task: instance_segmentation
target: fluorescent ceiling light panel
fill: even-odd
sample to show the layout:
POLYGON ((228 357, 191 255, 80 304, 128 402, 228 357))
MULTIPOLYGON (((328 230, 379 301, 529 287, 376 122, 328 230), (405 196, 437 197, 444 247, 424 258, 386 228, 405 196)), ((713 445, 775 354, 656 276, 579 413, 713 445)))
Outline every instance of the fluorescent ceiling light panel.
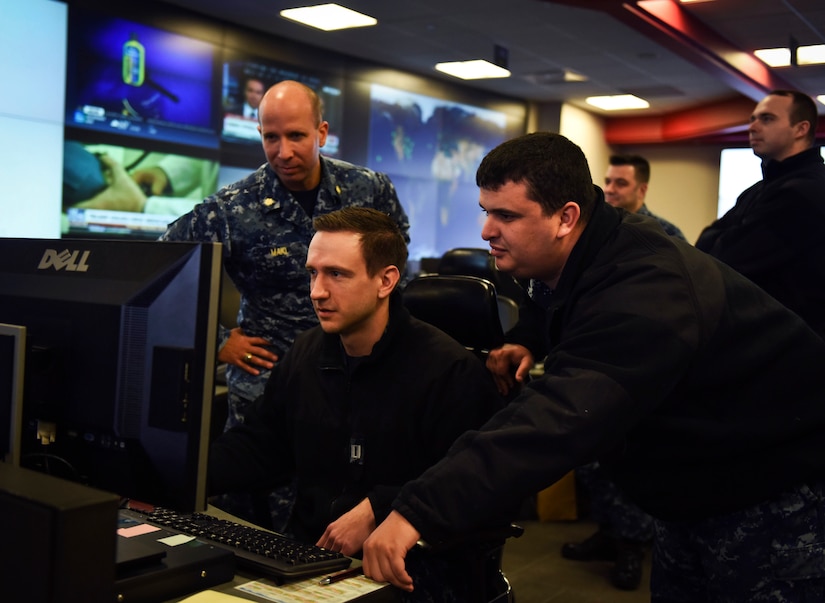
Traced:
POLYGON ((825 44, 819 44, 821 45, 801 46, 797 50, 798 65, 802 65, 821 64, 825 63, 825 44))
MULTIPOLYGON (((791 53, 789 48, 771 48, 769 49, 760 49, 753 51, 756 56, 771 67, 786 67, 791 65, 791 53)), ((811 45, 809 46, 799 46, 797 50, 797 63, 799 66, 825 63, 825 45, 811 45)))
POLYGON ((581 82, 588 81, 588 77, 569 70, 565 70, 563 78, 565 82, 581 82))
POLYGON ((454 62, 445 62, 436 64, 435 69, 446 74, 466 80, 497 78, 505 78, 511 75, 510 71, 487 61, 479 59, 479 60, 462 61, 454 62))
POLYGON ((787 48, 770 48, 768 49, 760 49, 754 51, 754 55, 771 67, 790 66, 790 50, 787 48))
POLYGON ((586 98, 586 103, 601 109, 608 111, 614 110, 635 109, 643 109, 649 107, 649 102, 630 94, 623 95, 601 96, 594 96, 586 98))
POLYGON ((377 19, 333 3, 281 10, 280 15, 285 18, 326 31, 330 31, 343 29, 377 25, 377 19))

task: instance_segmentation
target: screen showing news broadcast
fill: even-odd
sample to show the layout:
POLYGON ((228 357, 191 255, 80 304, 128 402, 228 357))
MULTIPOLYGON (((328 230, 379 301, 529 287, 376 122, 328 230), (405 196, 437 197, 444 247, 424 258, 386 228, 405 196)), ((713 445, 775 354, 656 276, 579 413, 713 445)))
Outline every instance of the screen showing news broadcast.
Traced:
POLYGON ((222 124, 221 137, 224 142, 260 147, 257 110, 264 93, 271 86, 283 80, 295 80, 307 85, 319 95, 323 105, 323 117, 330 124, 326 144, 321 150, 324 155, 339 158, 343 110, 342 99, 343 84, 337 78, 312 74, 262 58, 248 57, 239 58, 227 56, 223 64, 222 87, 222 124))
POLYGON ((206 42, 135 22, 72 7, 69 15, 66 99, 66 124, 75 127, 166 142, 215 148, 219 145, 218 118, 215 103, 219 65, 216 59, 218 48, 206 42))

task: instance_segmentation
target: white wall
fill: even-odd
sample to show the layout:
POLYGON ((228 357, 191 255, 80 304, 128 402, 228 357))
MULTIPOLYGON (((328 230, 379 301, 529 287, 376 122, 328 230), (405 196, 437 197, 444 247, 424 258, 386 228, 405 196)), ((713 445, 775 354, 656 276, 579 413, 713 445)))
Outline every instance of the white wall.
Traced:
POLYGON ((719 166, 721 146, 684 144, 680 145, 662 145, 636 149, 631 151, 645 156, 651 164, 651 177, 646 202, 650 210, 677 225, 683 232, 689 242, 695 243, 702 229, 716 220, 719 190, 719 166))
POLYGON ((559 122, 559 132, 581 147, 587 157, 594 183, 601 186, 609 163, 609 156, 614 153, 637 153, 647 158, 651 165, 651 179, 646 201, 650 210, 678 226, 683 232, 689 242, 694 243, 702 229, 716 219, 718 198, 720 146, 690 143, 650 145, 631 147, 611 148, 605 140, 604 121, 601 117, 565 103, 561 108, 559 122))
POLYGON ((594 183, 601 185, 611 151, 605 140, 603 119, 598 116, 568 104, 563 104, 561 111, 559 133, 568 138, 582 149, 588 161, 594 183))
POLYGON ((3 87, 0 96, 0 180, 4 185, 0 197, 0 237, 60 238, 60 206, 62 194, 63 134, 65 84, 65 64, 67 5, 51 0, 0 0, 0 81, 3 87))

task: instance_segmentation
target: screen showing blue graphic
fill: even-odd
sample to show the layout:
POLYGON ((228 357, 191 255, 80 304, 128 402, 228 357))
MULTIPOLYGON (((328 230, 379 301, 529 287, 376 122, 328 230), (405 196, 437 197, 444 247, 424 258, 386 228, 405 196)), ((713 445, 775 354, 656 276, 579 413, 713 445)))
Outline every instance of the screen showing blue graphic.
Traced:
POLYGON ((127 20, 73 8, 69 16, 66 104, 66 123, 71 126, 167 142, 217 148, 219 140, 218 119, 214 101, 217 75, 216 48, 208 43, 127 20))

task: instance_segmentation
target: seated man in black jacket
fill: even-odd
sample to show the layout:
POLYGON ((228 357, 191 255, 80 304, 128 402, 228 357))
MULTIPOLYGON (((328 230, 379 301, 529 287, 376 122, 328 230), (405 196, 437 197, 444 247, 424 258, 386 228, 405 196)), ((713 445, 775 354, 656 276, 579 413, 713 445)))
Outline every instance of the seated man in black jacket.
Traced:
POLYGON ((480 235, 489 243, 499 269, 543 284, 553 292, 542 306, 528 300, 521 307, 519 323, 506 335, 508 344, 490 353, 488 365, 506 389, 527 376, 535 358, 545 357, 544 374, 523 385, 517 398, 479 429, 460 438, 442 461, 402 488, 388 517, 363 544, 365 575, 409 589, 415 588, 404 569, 404 554, 419 539, 430 541, 473 530, 506 505, 553 483, 573 468, 597 459, 621 489, 656 520, 651 586, 652 602, 716 603, 825 601, 825 342, 797 316, 729 266, 662 231, 655 222, 604 204, 581 149, 561 135, 541 131, 510 140, 493 149, 482 161, 477 173, 481 206, 487 216, 480 235))
MULTIPOLYGON (((321 325, 302 333, 280 363, 275 366, 263 396, 254 403, 243 424, 219 436, 211 448, 209 471, 210 493, 266 488, 296 480, 296 501, 286 530, 295 537, 351 556, 359 554, 364 540, 387 515, 401 486, 441 459, 455 439, 466 430, 477 428, 502 405, 491 376, 477 358, 441 331, 410 316, 396 287, 405 268, 407 248, 402 234, 392 219, 374 209, 350 207, 313 219, 316 232, 309 247, 306 265, 310 282, 310 296, 321 325)), ((437 600, 461 600, 463 573, 442 559, 435 559, 422 552, 414 575, 421 586, 423 601, 427 590, 435 591, 437 600)))

